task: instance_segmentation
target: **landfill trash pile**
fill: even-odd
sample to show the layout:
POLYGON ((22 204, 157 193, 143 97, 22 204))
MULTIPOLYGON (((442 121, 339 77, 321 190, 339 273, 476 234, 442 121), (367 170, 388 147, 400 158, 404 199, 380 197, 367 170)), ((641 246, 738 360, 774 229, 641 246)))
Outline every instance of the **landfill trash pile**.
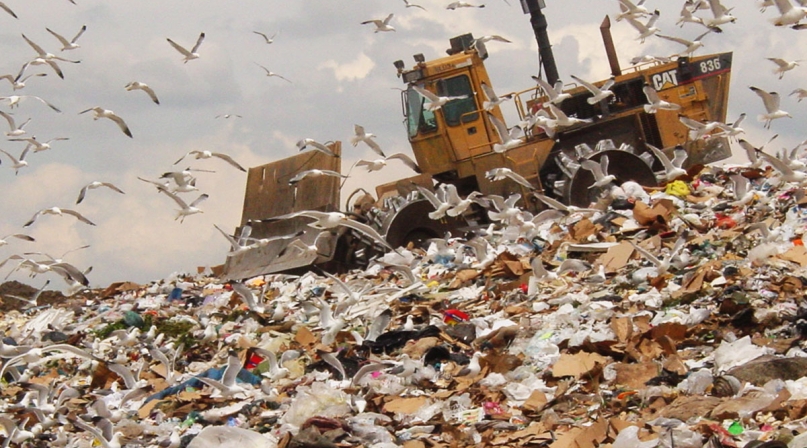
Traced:
POLYGON ((546 211, 532 218, 519 211, 495 215, 502 220, 469 239, 434 240, 428 250, 410 248, 388 253, 366 269, 337 276, 315 270, 299 276, 273 274, 230 283, 205 275, 176 275, 148 285, 121 283, 42 304, 18 302, 3 291, 2 416, 6 445, 23 446, 316 447, 586 447, 643 448, 662 447, 807 446, 807 356, 802 348, 805 309, 802 304, 807 256, 802 240, 807 214, 802 186, 780 180, 776 170, 746 167, 706 169, 653 190, 624 185, 613 189, 603 210, 546 211))

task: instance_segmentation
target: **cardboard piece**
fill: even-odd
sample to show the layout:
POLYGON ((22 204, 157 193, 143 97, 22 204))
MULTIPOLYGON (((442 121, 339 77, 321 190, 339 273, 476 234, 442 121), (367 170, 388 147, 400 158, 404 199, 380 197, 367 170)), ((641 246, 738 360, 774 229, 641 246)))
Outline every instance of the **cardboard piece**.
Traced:
POLYGON ((635 250, 631 244, 626 241, 622 241, 621 243, 608 249, 606 253, 600 256, 596 263, 604 265, 606 273, 612 273, 616 272, 625 266, 630 259, 635 250))
POLYGON ((394 398, 383 405, 383 411, 386 413, 395 413, 412 414, 422 407, 426 405, 428 401, 428 397, 424 396, 420 396, 418 397, 394 398))
POLYGON ((552 375, 557 378, 568 376, 579 378, 584 375, 595 370, 596 364, 605 365, 607 361, 606 358, 596 353, 580 352, 573 355, 563 353, 552 368, 552 375))

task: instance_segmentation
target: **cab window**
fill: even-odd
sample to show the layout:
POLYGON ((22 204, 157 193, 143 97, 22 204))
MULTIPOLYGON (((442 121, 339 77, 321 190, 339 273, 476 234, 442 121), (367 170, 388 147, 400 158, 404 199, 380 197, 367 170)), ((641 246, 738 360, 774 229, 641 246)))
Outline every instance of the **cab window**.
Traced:
POLYGON ((427 110, 424 106, 425 102, 425 98, 409 86, 406 92, 406 113, 408 134, 410 138, 414 137, 420 132, 429 132, 437 129, 436 119, 434 112, 427 110))
POLYGON ((470 80, 467 75, 461 75, 439 81, 437 84, 438 95, 443 96, 466 96, 466 98, 453 100, 442 106, 445 120, 448 126, 457 126, 463 123, 472 122, 478 120, 478 113, 469 113, 477 110, 470 80))

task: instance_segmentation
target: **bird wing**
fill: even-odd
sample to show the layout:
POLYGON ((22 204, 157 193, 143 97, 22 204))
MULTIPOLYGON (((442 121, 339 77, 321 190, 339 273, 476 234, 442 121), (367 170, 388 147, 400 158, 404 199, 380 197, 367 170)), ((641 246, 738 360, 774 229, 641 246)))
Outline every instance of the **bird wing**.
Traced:
POLYGON ((61 113, 61 110, 52 104, 45 100, 37 96, 29 95, 26 97, 30 97, 36 99, 49 107, 55 111, 61 113))
POLYGON ((62 263, 54 263, 50 265, 51 269, 64 277, 68 282, 73 281, 80 283, 85 286, 89 286, 89 281, 83 273, 79 269, 72 265, 68 263, 60 262, 62 263))
POLYGON ((387 157, 387 159, 396 159, 400 160, 404 163, 414 171, 418 173, 422 172, 417 163, 404 153, 396 153, 387 157))
POLYGON ((61 44, 66 47, 70 45, 72 43, 65 39, 64 37, 48 28, 46 28, 46 32, 47 31, 60 41, 61 44))
POLYGON ((345 217, 340 223, 342 226, 351 228, 360 232, 366 235, 374 240, 383 246, 391 250, 395 250, 376 230, 371 227, 367 225, 351 219, 345 217))
MULTIPOLYGON (((687 40, 682 38, 671 36, 664 35, 660 34, 656 34, 658 37, 684 45, 685 47, 689 47, 693 42, 687 40)), ((700 39, 695 39, 698 40, 700 39)))
POLYGON ((440 98, 435 94, 426 89, 416 85, 415 85, 411 87, 421 95, 427 99, 433 102, 439 102, 440 98))
POLYGON ((733 189, 735 197, 735 199, 739 200, 744 197, 748 190, 749 184, 749 180, 740 174, 736 173, 730 176, 730 179, 733 185, 733 189))
POLYGON ((595 95, 601 93, 601 90, 597 87, 591 83, 580 78, 574 75, 571 75, 572 78, 580 84, 582 85, 588 90, 595 95))
POLYGON ((660 260, 653 254, 644 248, 636 244, 632 241, 628 241, 634 248, 638 252, 646 259, 658 267, 662 266, 662 261, 660 260))
POLYGON ((32 41, 23 34, 22 35, 22 36, 27 43, 41 56, 44 57, 47 53, 38 45, 32 41))
POLYGON ((749 88, 762 98, 762 100, 767 112, 771 113, 779 110, 780 101, 778 93, 774 92, 768 92, 753 86, 749 88))
POLYGON ((116 123, 123 132, 126 135, 131 138, 133 138, 132 134, 128 127, 124 121, 123 119, 116 115, 113 114, 106 117, 108 118, 116 123))
MULTIPOLYGON (((16 165, 20 162, 16 158, 6 151, 2 149, 0 149, 0 153, 1 152, 7 155, 11 160, 14 165, 16 165)), ((29 144, 28 146, 30 146, 29 144)), ((27 147, 26 148, 27 150, 27 147)))
POLYGON ((99 429, 89 425, 78 419, 70 420, 73 425, 77 427, 94 435, 104 448, 111 448, 108 440, 104 436, 99 429))
POLYGON ((746 117, 746 113, 741 113, 738 118, 732 125, 733 128, 737 128, 745 118, 746 117))
POLYGON ((173 165, 175 165, 182 161, 183 159, 189 155, 191 155, 199 152, 200 151, 193 150, 191 151, 190 151, 178 159, 173 165))
POLYGON ((196 53, 198 49, 202 43, 205 37, 205 33, 203 31, 199 36, 194 46, 191 51, 191 53, 196 53))
POLYGON ((511 140, 510 136, 505 124, 495 116, 488 111, 487 115, 502 143, 506 143, 511 140))
POLYGON ((215 224, 214 223, 214 227, 227 239, 231 246, 231 251, 235 251, 242 247, 241 246, 238 241, 215 224))
POLYGON ((167 40, 172 47, 182 54, 187 57, 191 57, 191 52, 190 52, 180 45, 176 43, 169 38, 167 38, 167 40))
POLYGON ((443 204, 432 191, 426 188, 416 184, 416 186, 419 192, 431 203, 435 209, 439 209, 443 204))
POLYGON ((225 161, 234 167, 240 170, 245 172, 247 170, 244 168, 239 164, 230 156, 226 154, 222 153, 213 152, 212 155, 221 159, 225 161))
POLYGON ((554 99, 557 95, 557 91, 551 86, 543 78, 533 75, 532 78, 541 88, 549 99, 554 99))
POLYGON ((649 27, 630 16, 629 15, 626 19, 635 29, 641 33, 643 33, 647 32, 649 27))
POLYGON ((124 382, 126 389, 132 389, 136 387, 137 380, 135 378, 131 370, 123 365, 116 363, 107 363, 107 368, 111 371, 117 374, 124 382))
POLYGON ((18 18, 16 14, 6 5, 2 2, 0 2, 0 8, 4 10, 13 17, 16 18, 18 18))
POLYGON ((702 123, 682 115, 679 115, 679 121, 687 127, 693 130, 697 131, 701 130, 706 126, 702 123))
POLYGON ((221 382, 227 387, 231 387, 235 385, 237 377, 240 372, 242 368, 242 364, 238 357, 235 353, 231 353, 228 357, 228 363, 223 373, 221 382))
POLYGON ((383 24, 386 25, 388 25, 395 14, 391 13, 383 20, 383 24))
POLYGON ((778 158, 757 149, 757 154, 762 157, 775 169, 781 173, 785 175, 791 175, 795 172, 788 166, 789 165, 778 158))
POLYGON ((200 196, 189 205, 189 207, 194 207, 196 206, 208 198, 210 196, 207 194, 201 194, 200 196))
POLYGON ((391 320, 392 316, 392 311, 388 308, 378 315, 369 326, 365 339, 369 341, 374 341, 385 331, 389 324, 391 320))
POLYGON ((149 86, 145 84, 141 83, 139 88, 147 93, 154 103, 159 104, 160 104, 159 100, 156 94, 153 89, 149 86))
POLYGON ((245 303, 251 311, 256 311, 257 307, 257 303, 254 295, 248 287, 242 283, 238 282, 231 282, 232 289, 242 297, 245 303))
POLYGON ((86 30, 87 29, 86 25, 83 25, 80 29, 79 31, 73 38, 70 42, 72 44, 74 44, 81 36, 86 30))
POLYGON ((600 164, 590 159, 585 159, 580 162, 581 167, 591 172, 594 176, 596 181, 601 180, 605 175, 603 172, 600 164))
POLYGON ((568 116, 558 107, 551 103, 548 105, 550 110, 555 117, 557 121, 566 121, 568 120, 568 116))
POLYGON ((371 138, 366 138, 363 140, 371 149, 382 157, 386 157, 384 153, 380 147, 377 142, 376 142, 371 138))
POLYGON ((783 68, 787 66, 788 64, 788 62, 783 59, 779 58, 767 58, 768 60, 773 62, 779 66, 781 68, 783 68))
POLYGON ((377 27, 383 26, 382 25, 382 21, 378 19, 372 19, 374 20, 369 20, 361 22, 361 24, 373 24, 377 27))
POLYGON ((505 176, 509 178, 530 190, 536 189, 530 184, 529 181, 517 173, 511 170, 505 171, 505 176))
POLYGON ((76 204, 78 204, 82 202, 86 194, 86 192, 88 188, 88 186, 83 186, 85 187, 81 188, 80 192, 77 199, 76 204))
POLYGON ((499 98, 494 91, 489 85, 485 83, 481 83, 481 87, 486 98, 491 102, 495 102, 499 101, 499 98))
POLYGON ((23 224, 23 227, 27 227, 33 224, 34 222, 37 218, 39 216, 42 214, 44 210, 40 210, 35 213, 30 220, 23 224))
POLYGON ((674 171, 675 167, 667 156, 658 148, 650 144, 646 143, 646 146, 651 149, 651 150, 660 161, 664 167, 666 172, 674 171))
POLYGON ((659 99, 658 93, 653 87, 648 84, 647 84, 643 87, 643 91, 646 96, 648 101, 652 104, 656 104, 660 102, 660 97, 659 99))
POLYGON ((564 211, 568 211, 568 208, 563 204, 558 201, 544 195, 535 193, 535 196, 540 200, 550 207, 555 208, 553 209, 564 211))
POLYGON ((78 212, 68 209, 61 209, 62 213, 68 214, 73 216, 85 223, 91 225, 96 225, 78 212))
POLYGON ((681 168, 684 162, 688 157, 687 151, 682 147, 676 147, 674 150, 674 156, 671 162, 673 166, 677 168, 681 168))
POLYGON ((347 379, 347 375, 341 362, 338 358, 331 353, 322 351, 319 351, 319 355, 322 360, 331 366, 341 374, 341 380, 347 379))
MULTIPOLYGON (((186 209, 190 207, 180 198, 176 195, 177 194, 172 193, 163 187, 158 186, 159 191, 164 193, 176 202, 182 209, 186 209)), ((159 184, 156 182, 151 182, 157 184, 159 184)), ((142 179, 140 180, 144 180, 146 179, 142 179)), ((146 182, 150 182, 152 181, 148 181, 146 182)))
POLYGON ((13 131, 17 129, 14 119, 8 114, 2 111, 0 111, 0 116, 4 117, 7 120, 9 124, 10 130, 13 131))
POLYGON ((261 32, 255 31, 252 32, 254 33, 261 36, 265 39, 266 43, 270 43, 269 37, 265 34, 261 32))

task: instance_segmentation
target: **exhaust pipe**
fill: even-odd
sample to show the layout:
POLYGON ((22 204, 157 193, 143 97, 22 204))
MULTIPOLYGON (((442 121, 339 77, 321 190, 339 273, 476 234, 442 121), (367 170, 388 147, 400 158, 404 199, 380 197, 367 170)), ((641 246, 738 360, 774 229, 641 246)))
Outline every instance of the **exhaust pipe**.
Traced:
POLYGON ((607 56, 611 70, 611 74, 616 77, 622 74, 612 37, 610 30, 611 26, 610 18, 607 14, 600 26, 600 29, 607 56))

